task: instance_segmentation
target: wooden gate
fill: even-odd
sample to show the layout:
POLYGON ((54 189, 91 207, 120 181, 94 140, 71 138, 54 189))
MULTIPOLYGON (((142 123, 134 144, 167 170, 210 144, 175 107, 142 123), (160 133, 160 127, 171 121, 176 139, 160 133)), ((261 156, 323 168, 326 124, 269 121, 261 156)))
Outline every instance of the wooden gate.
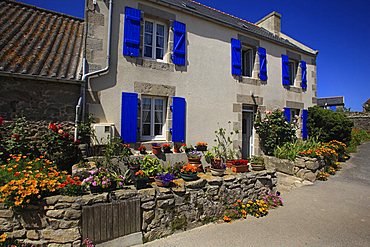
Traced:
POLYGON ((105 242, 113 239, 141 231, 141 220, 140 199, 133 199, 129 200, 111 203, 82 207, 82 236, 83 240, 87 238, 93 241, 94 244, 105 242))

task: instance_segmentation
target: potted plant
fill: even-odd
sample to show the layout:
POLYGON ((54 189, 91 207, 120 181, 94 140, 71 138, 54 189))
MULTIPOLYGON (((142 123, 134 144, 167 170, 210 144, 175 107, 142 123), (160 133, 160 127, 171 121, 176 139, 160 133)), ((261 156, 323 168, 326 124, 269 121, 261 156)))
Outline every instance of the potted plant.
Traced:
POLYGON ((220 176, 224 175, 225 169, 226 169, 226 165, 223 163, 221 159, 213 159, 211 162, 211 166, 210 170, 212 175, 215 176, 220 176))
POLYGON ((248 166, 248 160, 239 159, 237 160, 233 160, 232 163, 232 171, 236 173, 240 173, 247 172, 249 171, 248 166))
POLYGON ((215 140, 216 144, 217 145, 213 147, 213 149, 217 157, 221 158, 222 161, 225 162, 227 167, 231 167, 232 165, 231 161, 232 162, 233 160, 238 158, 238 154, 241 154, 236 150, 234 150, 233 145, 233 141, 235 137, 239 132, 238 130, 230 131, 229 131, 224 128, 219 128, 219 129, 215 131, 216 136, 215 140))
POLYGON ((167 143, 166 143, 162 145, 162 149, 164 153, 172 153, 171 148, 171 144, 167 143))
POLYGON ((169 172, 168 173, 164 173, 160 174, 159 175, 155 177, 155 181, 157 185, 157 186, 162 187, 168 187, 175 178, 175 175, 169 172))
POLYGON ((181 169, 180 173, 181 179, 182 177, 185 181, 189 181, 196 180, 198 178, 197 175, 197 168, 194 166, 190 164, 185 164, 181 169))
POLYGON ((155 176, 162 171, 162 167, 160 163, 159 159, 150 157, 151 156, 145 156, 141 162, 140 164, 140 168, 147 176, 148 177, 154 179, 155 176))
POLYGON ((189 164, 190 164, 196 167, 199 172, 202 172, 203 170, 203 168, 201 162, 202 153, 197 151, 190 151, 192 152, 188 152, 187 155, 189 164))
POLYGON ((117 188, 117 182, 119 182, 121 187, 123 186, 124 177, 108 170, 102 167, 100 168, 89 171, 90 175, 90 176, 84 179, 82 183, 83 184, 85 185, 90 189, 91 193, 100 193, 113 190, 117 188))
POLYGON ((161 148, 162 148, 159 144, 155 143, 152 143, 152 153, 155 155, 159 155, 161 152, 161 148))
POLYGON ((141 152, 139 153, 143 155, 147 154, 146 149, 147 148, 143 145, 139 145, 141 146, 137 149, 141 152))
POLYGON ((148 181, 149 183, 149 178, 146 173, 142 170, 140 170, 135 173, 134 182, 135 180, 135 186, 137 189, 141 189, 146 188, 148 181))
POLYGON ((258 171, 264 170, 265 169, 264 158, 261 156, 252 156, 251 161, 250 159, 250 164, 253 170, 258 171))
POLYGON ((199 151, 207 151, 207 145, 209 145, 205 142, 197 142, 196 146, 196 150, 199 151))
POLYGON ((194 147, 192 145, 188 145, 184 143, 181 145, 181 151, 185 152, 186 153, 190 153, 188 152, 194 151, 194 147))
POLYGON ((183 144, 174 143, 174 147, 173 152, 176 153, 181 153, 182 152, 181 145, 183 144))

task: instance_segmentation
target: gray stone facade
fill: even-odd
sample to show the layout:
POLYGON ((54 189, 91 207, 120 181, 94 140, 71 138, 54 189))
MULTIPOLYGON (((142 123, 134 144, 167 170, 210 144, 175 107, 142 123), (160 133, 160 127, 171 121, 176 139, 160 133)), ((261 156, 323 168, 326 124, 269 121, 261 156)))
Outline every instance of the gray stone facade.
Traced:
POLYGON ((360 112, 350 112, 346 113, 347 117, 351 119, 354 123, 354 128, 363 130, 370 131, 370 113, 360 112))
POLYGON ((12 119, 18 116, 24 116, 27 120, 40 121, 38 120, 57 121, 74 121, 75 115, 75 107, 80 96, 80 83, 68 83, 49 81, 38 79, 22 79, 14 77, 0 76, 0 116, 6 119, 12 119))

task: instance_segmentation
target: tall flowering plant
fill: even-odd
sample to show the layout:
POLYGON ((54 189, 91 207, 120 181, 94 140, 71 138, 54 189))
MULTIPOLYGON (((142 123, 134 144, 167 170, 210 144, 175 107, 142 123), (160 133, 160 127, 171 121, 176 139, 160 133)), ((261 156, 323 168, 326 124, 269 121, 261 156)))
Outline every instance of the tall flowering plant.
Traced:
POLYGON ((118 187, 123 187, 125 179, 123 175, 118 175, 115 173, 110 171, 105 168, 102 167, 100 168, 89 171, 90 175, 91 176, 89 176, 83 180, 82 184, 93 190, 96 189, 114 189, 118 187))

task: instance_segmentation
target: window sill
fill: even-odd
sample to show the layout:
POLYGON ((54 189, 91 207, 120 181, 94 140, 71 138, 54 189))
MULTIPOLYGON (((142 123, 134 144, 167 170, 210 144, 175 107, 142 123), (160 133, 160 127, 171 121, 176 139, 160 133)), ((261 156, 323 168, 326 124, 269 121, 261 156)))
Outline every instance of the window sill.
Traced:
POLYGON ((136 60, 136 64, 141 66, 145 68, 148 68, 157 70, 174 72, 175 68, 174 64, 167 63, 163 61, 164 62, 162 62, 147 58, 137 58, 136 60))
POLYGON ((240 83, 253 85, 260 86, 262 84, 261 81, 261 80, 250 77, 242 76, 240 79, 240 83))
POLYGON ((303 91, 301 87, 291 86, 287 86, 289 87, 286 87, 288 91, 290 91, 296 93, 302 93, 303 91))

